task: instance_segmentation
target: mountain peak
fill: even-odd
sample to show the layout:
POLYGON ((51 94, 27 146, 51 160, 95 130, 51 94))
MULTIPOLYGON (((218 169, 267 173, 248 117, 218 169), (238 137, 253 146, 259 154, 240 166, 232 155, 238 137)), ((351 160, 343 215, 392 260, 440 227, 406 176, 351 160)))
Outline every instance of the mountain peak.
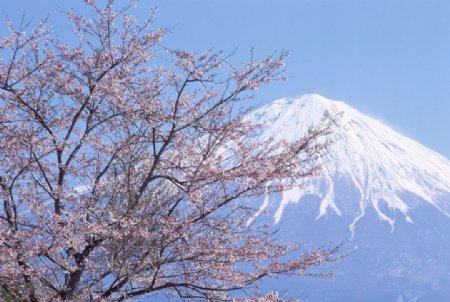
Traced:
POLYGON ((321 94, 312 93, 310 94, 306 94, 299 97, 287 97, 283 98, 273 101, 272 105, 276 106, 287 107, 287 106, 302 107, 306 106, 310 107, 314 107, 318 110, 325 110, 329 108, 337 103, 344 103, 342 102, 328 99, 320 95, 321 94))
MULTIPOLYGON (((318 196, 321 201, 318 219, 332 212, 338 215, 353 217, 350 228, 353 233, 357 223, 365 214, 369 207, 373 208, 381 219, 389 223, 393 230, 396 219, 403 216, 406 221, 413 222, 407 213, 414 205, 404 199, 406 195, 411 194, 419 200, 432 205, 450 218, 450 204, 443 196, 450 193, 450 161, 417 142, 402 135, 376 120, 360 112, 343 102, 328 99, 318 94, 308 94, 300 97, 279 99, 249 114, 249 117, 264 125, 260 134, 263 138, 292 140, 302 137, 310 127, 323 123, 329 124, 332 130, 326 139, 329 141, 329 150, 318 160, 322 170, 317 177, 308 180, 297 188, 284 193, 275 215, 276 223, 280 220, 286 206, 291 203, 298 203, 303 196, 310 194, 318 196), (337 197, 342 194, 342 183, 348 184, 357 192, 357 206, 350 207, 337 197)), ((270 196, 265 199, 263 208, 268 206, 271 201, 270 196)))

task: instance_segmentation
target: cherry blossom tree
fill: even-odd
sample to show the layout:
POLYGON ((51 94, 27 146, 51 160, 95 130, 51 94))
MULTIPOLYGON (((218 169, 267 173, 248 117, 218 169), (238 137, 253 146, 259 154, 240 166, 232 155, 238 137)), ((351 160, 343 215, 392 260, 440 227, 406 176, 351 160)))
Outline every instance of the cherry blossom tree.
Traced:
POLYGON ((325 130, 313 130, 293 143, 281 141, 262 141, 255 134, 260 125, 245 115, 253 90, 281 77, 285 53, 257 60, 252 54, 246 64, 231 64, 232 58, 222 52, 193 53, 162 47, 161 40, 167 31, 153 28, 152 17, 141 22, 129 14, 131 6, 119 8, 110 1, 103 5, 85 0, 93 15, 89 18, 68 10, 67 17, 77 38, 66 43, 56 38, 45 19, 33 29, 24 20, 18 27, 6 20, 9 31, 0 41, 0 224, 0 298, 5 301, 123 301, 160 294, 176 299, 208 301, 281 301, 275 292, 261 297, 249 290, 266 276, 303 275, 308 268, 336 259, 336 249, 321 249, 304 252, 297 243, 283 244, 275 241, 272 228, 257 222, 247 223, 256 211, 247 204, 247 198, 287 190, 282 179, 310 177, 317 168, 310 161, 324 146, 320 139, 325 130))

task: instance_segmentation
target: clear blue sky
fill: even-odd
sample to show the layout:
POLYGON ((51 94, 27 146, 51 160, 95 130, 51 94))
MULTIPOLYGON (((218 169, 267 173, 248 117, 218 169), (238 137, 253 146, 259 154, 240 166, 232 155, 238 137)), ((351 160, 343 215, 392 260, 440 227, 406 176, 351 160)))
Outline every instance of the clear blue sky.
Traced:
MULTIPOLYGON (((259 91, 256 98, 261 104, 285 96, 294 96, 315 92, 329 98, 343 100, 352 106, 384 122, 395 129, 450 158, 450 0, 342 0, 338 1, 326 0, 226 0, 139 0, 140 6, 135 12, 140 16, 149 8, 155 6, 159 8, 157 24, 163 26, 175 26, 173 33, 163 41, 169 46, 201 51, 210 48, 232 50, 238 47, 237 59, 244 61, 249 47, 255 47, 257 55, 261 56, 281 50, 290 50, 290 56, 287 62, 287 73, 290 81, 277 83, 259 91)), ((25 10, 27 16, 40 17, 50 13, 62 34, 67 28, 55 12, 58 7, 80 7, 81 0, 66 1, 48 0, 38 1, 24 0, 2 2, 2 10, 16 20, 25 10)))

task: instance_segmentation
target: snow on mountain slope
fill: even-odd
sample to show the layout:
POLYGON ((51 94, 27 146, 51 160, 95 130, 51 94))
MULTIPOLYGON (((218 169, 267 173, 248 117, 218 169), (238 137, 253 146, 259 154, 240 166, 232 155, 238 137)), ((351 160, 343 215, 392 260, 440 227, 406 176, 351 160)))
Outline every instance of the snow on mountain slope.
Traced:
MULTIPOLYGON (((412 219, 408 216, 408 212, 414 205, 404 198, 405 194, 413 194, 450 217, 450 161, 415 141, 400 134, 376 120, 359 112, 341 101, 330 100, 316 94, 311 94, 296 98, 288 98, 277 100, 272 103, 250 113, 249 118, 256 120, 264 125, 259 134, 264 138, 293 140, 302 136, 310 126, 326 123, 331 125, 332 132, 326 137, 331 142, 328 151, 319 158, 321 170, 317 177, 307 180, 297 188, 284 192, 275 215, 275 220, 278 224, 288 203, 297 203, 306 193, 320 196, 321 203, 317 219, 331 212, 351 217, 350 230, 354 233, 355 225, 365 214, 369 206, 373 208, 380 219, 388 222, 393 230, 397 218, 402 217, 408 222, 413 223, 412 219), (349 211, 341 204, 336 204, 334 196, 339 190, 338 180, 351 184, 357 190, 359 197, 358 206, 349 211), (398 211, 404 215, 391 215, 398 211)), ((262 206, 263 209, 273 202, 272 197, 267 196, 262 206)))

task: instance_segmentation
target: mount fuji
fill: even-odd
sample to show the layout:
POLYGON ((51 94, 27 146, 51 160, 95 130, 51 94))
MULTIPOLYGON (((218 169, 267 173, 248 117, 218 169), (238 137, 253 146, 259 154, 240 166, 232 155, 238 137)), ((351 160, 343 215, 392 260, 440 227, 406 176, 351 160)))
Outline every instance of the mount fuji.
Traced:
POLYGON ((318 158, 320 170, 317 175, 301 182, 298 187, 282 193, 271 194, 256 202, 261 210, 268 210, 273 213, 272 222, 276 225, 283 240, 306 241, 306 246, 312 248, 325 243, 333 245, 346 240, 344 247, 353 251, 344 261, 325 267, 335 273, 332 279, 305 278, 300 281, 288 279, 276 283, 277 290, 302 296, 304 301, 450 301, 450 161, 419 143, 402 135, 376 120, 359 112, 341 101, 329 100, 315 93, 297 98, 283 98, 250 113, 248 117, 264 125, 257 134, 263 138, 292 140, 302 137, 311 126, 327 123, 332 127, 326 139, 330 142, 326 152, 318 158))

